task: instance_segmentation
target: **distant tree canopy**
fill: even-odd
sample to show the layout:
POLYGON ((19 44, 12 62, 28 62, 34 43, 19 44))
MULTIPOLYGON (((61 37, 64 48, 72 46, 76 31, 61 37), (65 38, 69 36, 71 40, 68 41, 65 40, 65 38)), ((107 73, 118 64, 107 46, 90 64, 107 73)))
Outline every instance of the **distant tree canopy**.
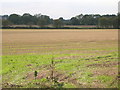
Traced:
POLYGON ((28 13, 24 13, 23 15, 14 14, 8 15, 10 16, 6 15, 3 15, 2 18, 3 23, 3 27, 7 27, 11 25, 29 25, 27 26, 32 27, 32 25, 36 25, 40 27, 46 27, 46 25, 50 25, 55 27, 56 28, 60 28, 64 26, 65 25, 95 25, 99 27, 100 28, 118 28, 119 24, 118 26, 118 21, 120 19, 120 15, 119 14, 115 15, 114 14, 112 15, 107 15, 91 14, 84 14, 86 15, 81 14, 66 20, 61 17, 59 19, 55 19, 55 20, 46 15, 37 14, 33 15, 32 15, 28 13))
POLYGON ((118 17, 114 15, 109 16, 111 15, 103 15, 105 16, 101 16, 101 18, 99 18, 99 24, 98 25, 103 28, 118 28, 118 17))
POLYGON ((59 19, 61 18, 54 20, 53 25, 53 26, 57 28, 61 28, 63 25, 63 19, 59 19))
POLYGON ((16 14, 11 14, 8 18, 8 20, 14 24, 21 24, 21 16, 16 14))
POLYGON ((32 23, 34 24, 34 20, 33 16, 28 13, 26 13, 22 15, 21 18, 21 24, 23 24, 30 25, 28 24, 32 23))
POLYGON ((41 15, 36 18, 38 18, 37 25, 41 26, 42 27, 46 26, 44 25, 49 25, 51 21, 52 20, 48 17, 50 16, 43 15, 41 15))
POLYGON ((80 25, 79 19, 75 18, 77 17, 73 17, 70 19, 71 25, 80 25))
POLYGON ((8 20, 2 20, 2 26, 5 27, 9 27, 13 24, 8 20))

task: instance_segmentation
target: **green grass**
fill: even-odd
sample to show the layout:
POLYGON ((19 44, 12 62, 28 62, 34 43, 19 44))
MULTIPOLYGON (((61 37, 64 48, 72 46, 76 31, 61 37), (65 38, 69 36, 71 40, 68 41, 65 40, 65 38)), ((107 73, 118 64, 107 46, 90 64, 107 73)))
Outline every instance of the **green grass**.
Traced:
MULTIPOLYGON (((117 54, 116 52, 112 52, 107 55, 97 56, 91 57, 87 57, 87 54, 52 54, 45 54, 41 55, 37 54, 32 54, 14 55, 10 55, 2 56, 3 60, 2 61, 3 68, 1 74, 2 72, 3 78, 3 83, 8 83, 21 85, 24 87, 38 87, 40 86, 33 83, 31 83, 35 81, 33 80, 29 80, 25 79, 26 75, 30 72, 34 72, 36 69, 39 73, 40 72, 43 70, 48 70, 47 65, 48 67, 51 63, 52 58, 56 64, 55 65, 55 70, 59 72, 64 72, 63 75, 65 75, 69 77, 70 78, 76 78, 77 82, 81 83, 87 87, 93 87, 92 84, 93 81, 96 80, 101 81, 99 82, 103 84, 103 87, 106 86, 106 82, 109 83, 109 81, 112 81, 112 78, 115 76, 103 76, 105 75, 99 76, 94 76, 93 74, 93 70, 96 68, 102 68, 98 66, 98 67, 95 66, 87 67, 88 65, 97 64, 102 64, 106 62, 107 61, 111 62, 116 61, 117 63, 117 54), (73 56, 76 58, 72 58, 58 59, 61 57, 70 57, 73 56), (82 57, 84 58, 77 57, 79 56, 83 56, 85 55, 86 57, 86 58, 82 57), (46 65, 46 67, 43 68, 40 67, 44 66, 46 65), (29 66, 30 65, 32 66, 29 66)), ((48 83, 45 77, 37 81, 34 82, 39 82, 41 85, 50 86, 51 83, 48 80, 48 83), (45 83, 42 83, 43 82, 45 83)), ((71 82, 67 81, 64 83, 66 83, 64 87, 78 87, 73 82, 71 86, 71 82)), ((107 69, 112 67, 113 66, 109 67, 108 67, 103 68, 103 71, 106 68, 107 69)))

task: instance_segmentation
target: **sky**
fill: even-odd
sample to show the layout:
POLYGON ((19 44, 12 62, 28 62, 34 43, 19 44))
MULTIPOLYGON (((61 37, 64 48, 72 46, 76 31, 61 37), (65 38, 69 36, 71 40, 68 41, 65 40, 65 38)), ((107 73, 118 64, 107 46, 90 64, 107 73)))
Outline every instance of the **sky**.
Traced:
POLYGON ((41 13, 41 14, 50 16, 52 18, 56 19, 60 17, 63 17, 64 19, 68 19, 74 16, 78 15, 82 13, 83 14, 102 14, 100 15, 107 14, 117 14, 118 10, 118 4, 119 0, 0 0, 0 15, 7 15, 5 14, 9 15, 15 13, 21 15, 25 14, 23 13, 28 13, 32 14, 32 15, 41 13))

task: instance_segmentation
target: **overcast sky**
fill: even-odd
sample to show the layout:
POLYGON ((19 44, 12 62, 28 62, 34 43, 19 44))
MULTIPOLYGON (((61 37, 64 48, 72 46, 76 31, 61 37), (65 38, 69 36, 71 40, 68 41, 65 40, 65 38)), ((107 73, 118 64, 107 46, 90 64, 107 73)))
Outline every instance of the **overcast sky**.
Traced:
POLYGON ((0 0, 0 5, 1 3, 0 8, 1 8, 0 15, 3 15, 7 14, 9 15, 14 13, 22 15, 24 13, 29 13, 33 15, 36 14, 41 13, 41 14, 50 16, 52 18, 57 18, 62 17, 66 19, 67 19, 80 14, 82 13, 83 14, 117 14, 118 10, 118 1, 120 0, 0 0))

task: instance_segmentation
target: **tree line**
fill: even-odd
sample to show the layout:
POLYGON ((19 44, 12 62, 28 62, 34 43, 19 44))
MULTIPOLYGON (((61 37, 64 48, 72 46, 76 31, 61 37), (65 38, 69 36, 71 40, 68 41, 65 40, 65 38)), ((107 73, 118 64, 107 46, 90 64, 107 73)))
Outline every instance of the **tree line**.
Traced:
POLYGON ((67 19, 65 19, 62 17, 61 17, 57 19, 53 19, 46 15, 38 14, 32 15, 28 13, 24 13, 23 15, 13 14, 9 15, 5 15, 1 16, 2 18, 2 27, 11 27, 17 25, 26 25, 30 27, 33 27, 33 24, 35 27, 35 25, 39 27, 46 27, 51 26, 57 28, 61 28, 65 26, 66 25, 72 25, 70 26, 75 25, 94 25, 98 27, 96 28, 119 28, 118 22, 119 18, 119 14, 115 15, 116 14, 108 15, 110 14, 105 15, 95 14, 84 14, 86 15, 81 14, 66 20, 67 19))

